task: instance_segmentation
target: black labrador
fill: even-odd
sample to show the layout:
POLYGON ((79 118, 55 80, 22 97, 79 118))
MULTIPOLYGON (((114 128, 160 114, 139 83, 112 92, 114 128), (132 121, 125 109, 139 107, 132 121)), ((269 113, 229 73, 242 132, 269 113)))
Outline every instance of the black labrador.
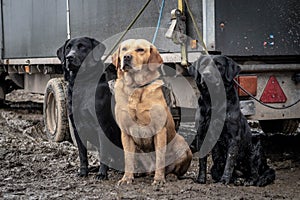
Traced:
POLYGON ((73 129, 79 153, 80 165, 79 176, 83 177, 88 175, 87 141, 91 142, 99 150, 100 160, 100 165, 99 172, 97 176, 98 179, 107 179, 108 163, 117 161, 120 166, 124 162, 121 154, 116 153, 116 151, 112 151, 114 145, 122 150, 121 135, 120 130, 114 119, 111 107, 112 105, 112 95, 110 91, 108 82, 116 78, 116 70, 114 66, 108 66, 106 69, 101 59, 105 50, 105 46, 95 39, 87 37, 80 37, 67 40, 62 47, 57 50, 57 55, 62 63, 65 81, 68 83, 67 97, 68 105, 67 104, 69 120, 73 129))
MULTIPOLYGON (((240 72, 241 68, 230 58, 223 56, 201 56, 193 65, 189 67, 189 74, 193 76, 200 91, 201 95, 198 102, 199 107, 196 114, 197 134, 190 146, 193 153, 199 151, 204 144, 205 137, 210 138, 210 142, 216 142, 211 151, 212 155, 213 165, 211 169, 211 174, 214 181, 226 184, 233 183, 238 184, 260 186, 264 186, 273 182, 275 178, 275 171, 268 166, 266 160, 259 137, 253 137, 249 126, 247 120, 240 110, 239 100, 235 86, 234 81, 235 76, 240 72), (220 116, 213 117, 217 119, 212 119, 212 110, 214 109, 215 113, 225 112, 223 123, 220 123, 220 116), (224 86, 223 91, 225 88, 224 97, 218 97, 218 93, 220 93, 222 82, 224 86), (210 133, 207 131, 212 124, 210 133), (219 127, 220 135, 216 132, 219 127), (211 93, 214 93, 213 98, 211 93), (212 106, 212 101, 215 104, 212 106)), ((199 159, 199 174, 197 180, 198 183, 206 183, 207 155, 199 159)))

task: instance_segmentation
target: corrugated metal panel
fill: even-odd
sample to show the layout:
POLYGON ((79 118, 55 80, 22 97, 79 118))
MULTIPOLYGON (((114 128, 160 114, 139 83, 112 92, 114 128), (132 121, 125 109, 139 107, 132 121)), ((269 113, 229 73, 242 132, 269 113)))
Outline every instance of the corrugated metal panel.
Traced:
MULTIPOLYGON (((122 0, 124 1, 116 0, 91 0, 87 1, 75 0, 70 0, 71 16, 71 36, 76 37, 86 35, 97 38, 100 41, 111 40, 110 44, 114 42, 127 27, 131 22, 139 11, 147 1, 145 0, 122 0)), ((161 1, 152 1, 133 27, 131 32, 125 38, 143 38, 151 41, 153 37, 159 14, 161 1), (144 28, 138 30, 136 28, 144 28)), ((161 27, 169 28, 168 27, 170 20, 170 13, 172 9, 176 8, 177 4, 177 0, 171 0, 166 2, 161 23, 161 27)))
MULTIPOLYGON (((80 0, 70 0, 71 20, 71 33, 72 37, 75 37, 83 35, 88 35, 96 38, 102 41, 106 39, 111 36, 124 31, 136 14, 146 1, 136 0, 122 0, 124 1, 116 0, 101 0, 103 1, 95 0, 84 1, 80 0)), ((156 3, 158 1, 152 1, 141 17, 136 23, 135 27, 155 27, 159 9, 156 3)))
POLYGON ((246 0, 216 0, 216 48, 224 54, 229 55, 251 56, 252 55, 266 56, 273 55, 300 55, 300 16, 299 12, 300 8, 300 0, 288 0, 284 1, 280 0, 271 0, 267 1, 255 0, 250 1, 246 0), (219 26, 223 23, 224 26, 219 26))
POLYGON ((4 58, 14 58, 37 57, 43 57, 56 56, 56 51, 66 38, 66 0, 3 0, 4 30, 4 58))
MULTIPOLYGON (((146 0, 93 0, 85 1, 77 0, 70 0, 71 16, 71 36, 76 37, 86 35, 94 37, 103 42, 104 41, 109 49, 131 22, 146 2, 146 0)), ((152 1, 138 20, 131 30, 124 39, 133 38, 143 38, 152 41, 160 12, 161 0, 152 1)), ((161 52, 176 52, 180 51, 180 47, 176 45, 170 40, 165 38, 165 34, 170 25, 171 19, 171 10, 176 9, 178 0, 167 0, 165 3, 164 10, 161 21, 160 30, 157 38, 155 44, 161 52)), ((201 1, 195 0, 190 2, 198 21, 203 19, 202 18, 201 6, 202 7, 201 1)), ((193 27, 189 25, 188 34, 195 35, 193 27)), ((192 23, 189 17, 187 22, 192 24, 192 23)))
MULTIPOLYGON (((56 56, 56 50, 67 38, 66 0, 3 0, 4 30, 4 43, 5 47, 4 54, 4 58, 18 58, 49 57, 56 56)), ((123 32, 146 2, 146 0, 70 0, 70 24, 72 37, 85 36, 93 37, 101 41, 105 41, 107 45, 108 50, 119 36, 123 32)), ((161 0, 151 1, 151 2, 134 26, 133 29, 125 38, 143 38, 152 41, 157 23, 159 15, 161 0)), ((171 16, 170 11, 177 8, 177 0, 167 0, 165 4, 164 10, 161 21, 160 30, 157 38, 155 44, 161 52, 180 52, 180 47, 164 36, 170 25, 171 16)), ((194 14, 197 20, 199 27, 202 27, 201 20, 202 22, 202 1, 192 0, 190 2, 194 14)), ((188 35, 195 38, 194 28, 191 24, 186 31, 188 35)), ((186 23, 193 24, 188 16, 186 23)))

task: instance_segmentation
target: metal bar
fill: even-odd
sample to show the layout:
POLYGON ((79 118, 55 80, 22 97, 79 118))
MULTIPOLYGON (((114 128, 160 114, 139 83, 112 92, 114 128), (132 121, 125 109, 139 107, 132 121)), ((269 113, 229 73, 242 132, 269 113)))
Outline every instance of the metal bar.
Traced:
POLYGON ((300 72, 300 64, 260 64, 258 65, 241 65, 242 71, 243 72, 253 73, 256 72, 281 72, 292 71, 296 71, 300 72))
MULTIPOLYGON (((277 72, 296 71, 300 72, 300 64, 261 64, 257 65, 240 65, 242 69, 242 72, 246 73, 265 72, 277 72)), ((57 65, 61 64, 61 63, 58 58, 54 57, 50 57, 48 58, 34 58, 12 59, 4 59, 4 64, 11 65, 36 65, 40 64, 42 65, 53 64, 57 65)), ((161 53, 161 55, 165 63, 180 63, 181 61, 181 53, 161 53)), ((191 63, 192 62, 196 61, 202 54, 198 52, 192 52, 188 54, 188 59, 191 63)), ((110 58, 106 60, 106 63, 110 63, 112 58, 108 57, 110 58)), ((103 58, 105 57, 104 55, 103 58)))
POLYGON ((1 30, 0 35, 0 49, 1 47, 0 52, 0 61, 4 56, 4 29, 3 14, 3 0, 0 1, 1 6, 0 4, 1 8, 0 9, 1 14, 0 12, 0 19, 1 17, 0 22, 1 24, 0 29, 1 29, 0 32, 1 30))
POLYGON ((215 0, 204 0, 202 1, 203 7, 203 29, 202 27, 203 33, 203 38, 204 42, 206 45, 208 50, 210 51, 214 51, 215 49, 215 7, 215 0))
POLYGON ((70 39, 71 38, 71 34, 70 21, 70 4, 69 0, 66 0, 66 4, 67 8, 66 6, 67 11, 66 9, 67 15, 67 39, 70 39))
POLYGON ((45 64, 61 64, 61 63, 58 58, 54 57, 51 57, 47 58, 32 58, 14 59, 4 59, 4 64, 11 65, 28 65, 45 64))
POLYGON ((196 31, 199 41, 200 42, 201 42, 202 47, 207 55, 209 54, 205 43, 199 29, 193 14, 190 8, 189 4, 187 0, 185 0, 186 6, 188 11, 193 23, 195 31, 196 31))
MULTIPOLYGON (((181 47, 181 65, 183 66, 187 66, 188 64, 187 49, 186 44, 183 44, 182 42, 181 47)), ((181 11, 182 15, 185 15, 185 11, 184 4, 183 0, 178 0, 178 9, 181 11)), ((185 32, 182 34, 186 34, 185 32)), ((185 25, 186 27, 186 24, 185 25)))

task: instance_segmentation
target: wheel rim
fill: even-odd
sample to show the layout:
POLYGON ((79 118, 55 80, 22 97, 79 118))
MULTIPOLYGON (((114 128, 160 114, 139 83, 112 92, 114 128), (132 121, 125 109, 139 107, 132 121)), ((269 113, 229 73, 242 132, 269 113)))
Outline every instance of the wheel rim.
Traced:
POLYGON ((47 116, 47 127, 49 128, 49 132, 50 132, 52 138, 54 138, 56 133, 57 128, 58 116, 58 111, 55 99, 55 96, 53 92, 52 92, 50 93, 49 93, 47 101, 48 102, 47 105, 48 105, 46 110, 47 116))

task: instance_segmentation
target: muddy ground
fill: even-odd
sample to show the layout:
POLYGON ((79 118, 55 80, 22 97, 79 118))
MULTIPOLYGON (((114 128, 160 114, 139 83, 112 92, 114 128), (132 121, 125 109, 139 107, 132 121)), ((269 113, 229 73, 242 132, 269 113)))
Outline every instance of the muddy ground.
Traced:
MULTIPOLYGON (((57 143, 49 142, 46 137, 43 129, 42 114, 38 112, 31 113, 27 111, 4 109, 0 109, 0 199, 300 199, 300 134, 288 136, 276 135, 268 137, 266 141, 269 161, 270 165, 276 169, 277 177, 275 183, 265 187, 250 187, 215 184, 210 179, 206 185, 200 185, 193 182, 197 174, 197 158, 194 158, 191 166, 184 180, 178 180, 172 176, 167 176, 167 183, 161 188, 151 186, 152 177, 146 177, 136 178, 133 185, 123 186, 119 186, 115 183, 122 177, 122 174, 115 171, 109 171, 109 180, 104 181, 94 180, 95 173, 91 173, 88 178, 78 178, 76 175, 79 163, 77 149, 70 142, 57 143)), ((91 166, 97 166, 97 158, 94 154, 90 154, 91 166)))

